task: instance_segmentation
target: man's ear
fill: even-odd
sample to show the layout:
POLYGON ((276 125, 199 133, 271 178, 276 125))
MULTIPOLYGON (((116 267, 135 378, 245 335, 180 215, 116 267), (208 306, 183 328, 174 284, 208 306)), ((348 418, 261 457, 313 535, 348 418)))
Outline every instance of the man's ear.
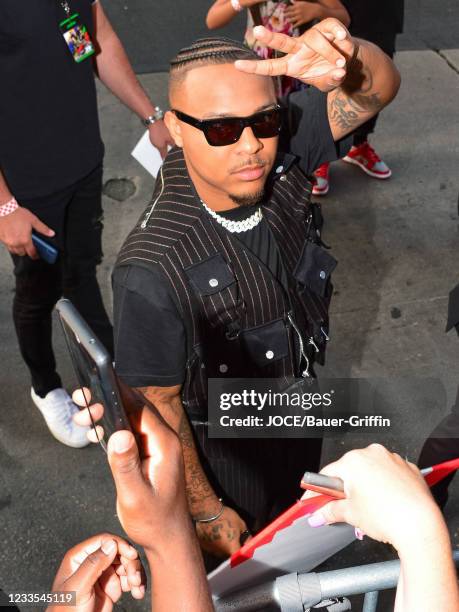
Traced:
POLYGON ((175 142, 176 146, 181 147, 183 146, 183 142, 180 123, 175 114, 170 111, 165 112, 164 120, 165 124, 168 129, 171 136, 175 142))

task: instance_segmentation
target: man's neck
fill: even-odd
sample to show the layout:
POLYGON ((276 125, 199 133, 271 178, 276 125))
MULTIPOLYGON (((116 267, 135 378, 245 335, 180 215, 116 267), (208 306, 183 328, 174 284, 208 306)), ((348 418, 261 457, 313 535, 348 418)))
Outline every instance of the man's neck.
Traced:
POLYGON ((201 200, 205 203, 207 207, 216 212, 225 211, 236 208, 239 206, 230 198, 228 194, 205 182, 200 178, 190 165, 187 164, 188 173, 198 195, 201 200))

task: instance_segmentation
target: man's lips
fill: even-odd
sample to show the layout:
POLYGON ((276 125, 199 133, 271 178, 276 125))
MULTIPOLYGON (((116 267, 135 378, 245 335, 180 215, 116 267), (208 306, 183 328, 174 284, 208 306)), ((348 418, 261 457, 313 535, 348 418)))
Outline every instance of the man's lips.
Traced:
POLYGON ((264 166, 257 165, 255 166, 248 166, 241 169, 232 173, 240 179, 246 181, 252 181, 260 179, 264 175, 265 171, 264 166))

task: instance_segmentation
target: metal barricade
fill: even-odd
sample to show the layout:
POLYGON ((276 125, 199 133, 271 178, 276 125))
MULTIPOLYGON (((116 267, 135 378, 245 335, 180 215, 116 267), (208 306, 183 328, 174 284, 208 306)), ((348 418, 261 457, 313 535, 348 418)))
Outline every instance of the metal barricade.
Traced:
MULTIPOLYGON (((362 612, 376 612, 378 603, 379 591, 397 587, 400 568, 399 560, 395 560, 318 573, 307 573, 303 574, 293 573, 279 577, 275 580, 261 585, 245 589, 214 601, 215 612, 251 612, 262 610, 269 612, 302 612, 329 599, 358 595, 365 595, 362 612)), ((459 566, 459 551, 453 551, 453 557, 455 564, 459 566)))

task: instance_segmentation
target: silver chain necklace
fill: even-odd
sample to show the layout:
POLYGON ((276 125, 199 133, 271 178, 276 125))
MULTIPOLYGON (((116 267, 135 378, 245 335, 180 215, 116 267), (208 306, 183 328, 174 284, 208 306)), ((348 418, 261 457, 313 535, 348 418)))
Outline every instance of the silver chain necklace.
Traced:
POLYGON ((248 218, 240 221, 234 221, 226 218, 220 215, 210 208, 201 200, 201 202, 204 208, 219 224, 231 233, 241 233, 252 229, 258 225, 262 219, 262 214, 261 207, 258 207, 256 211, 248 218))

